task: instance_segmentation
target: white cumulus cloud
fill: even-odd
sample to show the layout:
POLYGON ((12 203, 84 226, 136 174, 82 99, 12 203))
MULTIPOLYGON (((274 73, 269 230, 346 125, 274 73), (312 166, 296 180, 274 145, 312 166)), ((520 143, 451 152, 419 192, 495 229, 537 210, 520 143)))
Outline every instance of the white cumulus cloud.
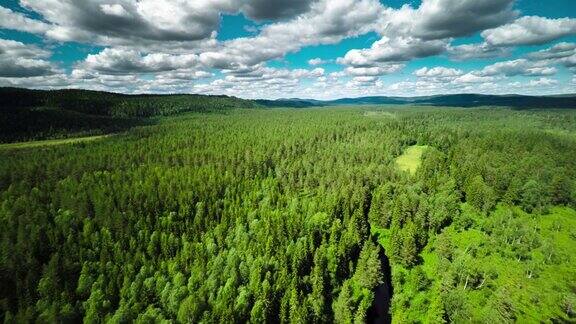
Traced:
POLYGON ((568 18, 551 19, 535 16, 526 16, 518 19, 511 23, 492 29, 482 32, 482 37, 490 44, 497 46, 534 45, 539 44, 543 44, 562 37, 576 34, 576 19, 568 18))

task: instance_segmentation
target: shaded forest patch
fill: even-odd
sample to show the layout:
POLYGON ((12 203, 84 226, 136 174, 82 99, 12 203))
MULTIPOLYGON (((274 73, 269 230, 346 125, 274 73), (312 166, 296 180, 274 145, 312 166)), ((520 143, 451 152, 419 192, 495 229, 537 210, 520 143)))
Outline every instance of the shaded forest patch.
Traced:
POLYGON ((374 300, 372 306, 368 312, 367 322, 369 323, 378 324, 391 323, 392 319, 390 313, 390 309, 393 292, 393 289, 391 277, 391 266, 388 257, 385 253, 384 246, 379 243, 378 231, 374 231, 375 235, 373 237, 375 244, 380 244, 382 248, 379 251, 379 258, 383 275, 383 281, 374 289, 374 300))
POLYGON ((123 132, 134 127, 151 125, 157 123, 154 119, 114 117, 89 114, 49 107, 5 107, 0 109, 0 143, 7 143, 26 142, 44 140, 61 140, 67 138, 77 138, 123 132))

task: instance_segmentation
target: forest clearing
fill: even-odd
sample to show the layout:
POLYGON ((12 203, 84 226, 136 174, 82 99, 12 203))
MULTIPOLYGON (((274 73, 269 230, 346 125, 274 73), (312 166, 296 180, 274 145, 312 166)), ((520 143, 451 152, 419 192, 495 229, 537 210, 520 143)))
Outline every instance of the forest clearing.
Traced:
POLYGON ((414 174, 421 163, 421 159, 423 154, 428 147, 424 145, 414 145, 405 149, 405 151, 395 160, 400 170, 409 172, 410 174, 414 174))

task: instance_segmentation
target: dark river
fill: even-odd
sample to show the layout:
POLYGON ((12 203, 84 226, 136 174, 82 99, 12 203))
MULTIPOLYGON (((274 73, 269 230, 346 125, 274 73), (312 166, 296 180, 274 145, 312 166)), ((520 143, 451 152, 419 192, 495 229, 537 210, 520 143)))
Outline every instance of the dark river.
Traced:
POLYGON ((374 291, 375 295, 374 302, 367 315, 367 323, 391 323, 391 316, 389 312, 391 300, 393 293, 393 288, 391 282, 391 272, 389 260, 383 248, 381 248, 379 256, 383 273, 383 283, 376 287, 374 291))

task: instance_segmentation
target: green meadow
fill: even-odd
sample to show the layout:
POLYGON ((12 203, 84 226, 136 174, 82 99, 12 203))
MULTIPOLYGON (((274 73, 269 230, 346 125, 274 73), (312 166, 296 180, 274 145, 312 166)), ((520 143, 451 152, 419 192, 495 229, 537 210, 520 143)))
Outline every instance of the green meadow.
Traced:
POLYGON ((403 153, 396 159, 396 163, 399 169, 407 172, 413 175, 421 164, 422 155, 428 147, 424 145, 412 145, 414 146, 407 147, 403 153))

